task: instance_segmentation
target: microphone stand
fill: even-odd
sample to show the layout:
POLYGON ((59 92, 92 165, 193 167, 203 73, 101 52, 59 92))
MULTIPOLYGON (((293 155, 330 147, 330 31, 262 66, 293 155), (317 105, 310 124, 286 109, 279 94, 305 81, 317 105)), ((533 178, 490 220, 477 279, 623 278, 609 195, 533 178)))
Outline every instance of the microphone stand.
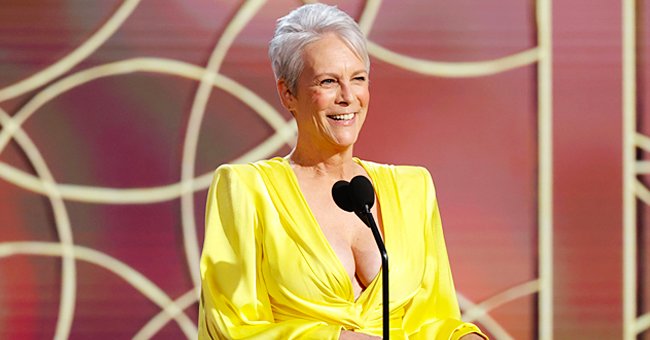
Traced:
POLYGON ((386 249, 380 233, 370 209, 370 206, 366 204, 364 207, 364 211, 361 211, 366 223, 372 231, 375 241, 376 242, 380 252, 382 261, 382 304, 383 340, 389 340, 389 284, 388 261, 388 257, 386 249))

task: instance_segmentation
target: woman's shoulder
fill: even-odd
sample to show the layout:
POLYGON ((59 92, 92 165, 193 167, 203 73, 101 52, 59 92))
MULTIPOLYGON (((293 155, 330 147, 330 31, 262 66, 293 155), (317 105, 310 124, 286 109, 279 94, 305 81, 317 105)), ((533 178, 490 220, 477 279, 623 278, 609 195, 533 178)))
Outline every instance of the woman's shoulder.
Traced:
POLYGON ((276 157, 274 158, 245 163, 225 163, 218 166, 215 171, 216 174, 226 174, 235 175, 239 177, 244 176, 244 177, 259 176, 260 172, 267 171, 276 171, 281 170, 283 161, 282 158, 276 157))
POLYGON ((246 163, 226 163, 222 164, 214 171, 213 182, 223 181, 232 184, 230 185, 257 191, 267 186, 271 182, 287 177, 287 167, 284 159, 275 156, 275 158, 246 163))
POLYGON ((366 170, 371 171, 381 176, 389 176, 393 177, 397 180, 430 180, 431 176, 428 170, 424 166, 414 165, 402 165, 388 164, 365 160, 359 160, 366 170))
POLYGON ((362 165, 378 183, 377 184, 384 186, 392 186, 399 189, 401 193, 418 196, 422 194, 426 196, 430 194, 434 196, 436 191, 433 179, 428 169, 423 166, 415 165, 404 165, 384 164, 371 161, 360 160, 362 165))
POLYGON ((219 179, 236 182, 239 181, 249 179, 256 177, 256 172, 254 168, 249 164, 224 163, 218 166, 214 172, 214 177, 219 179))

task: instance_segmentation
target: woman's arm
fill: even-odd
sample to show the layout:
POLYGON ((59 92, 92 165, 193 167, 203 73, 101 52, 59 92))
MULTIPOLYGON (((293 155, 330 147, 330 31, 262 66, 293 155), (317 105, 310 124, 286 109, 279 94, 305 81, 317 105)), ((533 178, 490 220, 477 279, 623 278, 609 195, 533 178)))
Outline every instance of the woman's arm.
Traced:
POLYGON ((258 183, 253 167, 243 166, 222 166, 217 170, 208 194, 206 209, 206 232, 201 261, 201 271, 202 285, 199 316, 199 339, 282 339, 291 338, 338 339, 341 327, 327 324, 323 322, 298 319, 276 322, 272 312, 268 294, 264 280, 259 276, 262 250, 258 235, 259 230, 258 205, 263 203, 256 199, 255 188, 264 184, 258 183))

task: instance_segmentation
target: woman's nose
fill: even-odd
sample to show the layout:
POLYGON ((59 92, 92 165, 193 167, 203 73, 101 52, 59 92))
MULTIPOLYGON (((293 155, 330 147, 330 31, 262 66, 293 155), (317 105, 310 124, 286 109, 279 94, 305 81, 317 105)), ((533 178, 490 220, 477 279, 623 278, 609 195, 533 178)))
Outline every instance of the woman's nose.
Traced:
POLYGON ((346 106, 351 104, 354 100, 354 97, 350 84, 343 82, 338 83, 340 84, 338 91, 337 100, 337 104, 344 105, 346 106))

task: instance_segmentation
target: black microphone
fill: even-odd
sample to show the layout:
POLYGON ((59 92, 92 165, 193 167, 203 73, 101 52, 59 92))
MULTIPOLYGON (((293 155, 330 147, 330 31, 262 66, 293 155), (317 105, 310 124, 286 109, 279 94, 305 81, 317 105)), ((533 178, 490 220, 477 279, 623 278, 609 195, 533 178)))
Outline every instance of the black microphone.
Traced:
POLYGON ((348 212, 354 212, 355 208, 350 192, 350 188, 349 187, 350 183, 344 180, 340 180, 333 185, 332 190, 332 195, 335 202, 339 208, 348 212))
POLYGON ((342 209, 349 212, 353 212, 370 228, 382 258, 382 298, 383 308, 382 312, 383 318, 383 339, 389 340, 389 302, 388 257, 382 238, 371 211, 375 201, 374 189, 369 179, 360 175, 353 178, 349 183, 343 180, 336 182, 332 188, 332 196, 336 204, 342 209))
POLYGON ((364 176, 356 176, 349 182, 343 180, 336 182, 332 188, 332 195, 336 204, 342 209, 349 212, 354 212, 368 227, 372 228, 369 220, 367 214, 371 214, 371 209, 374 204, 374 190, 370 181, 364 176))

